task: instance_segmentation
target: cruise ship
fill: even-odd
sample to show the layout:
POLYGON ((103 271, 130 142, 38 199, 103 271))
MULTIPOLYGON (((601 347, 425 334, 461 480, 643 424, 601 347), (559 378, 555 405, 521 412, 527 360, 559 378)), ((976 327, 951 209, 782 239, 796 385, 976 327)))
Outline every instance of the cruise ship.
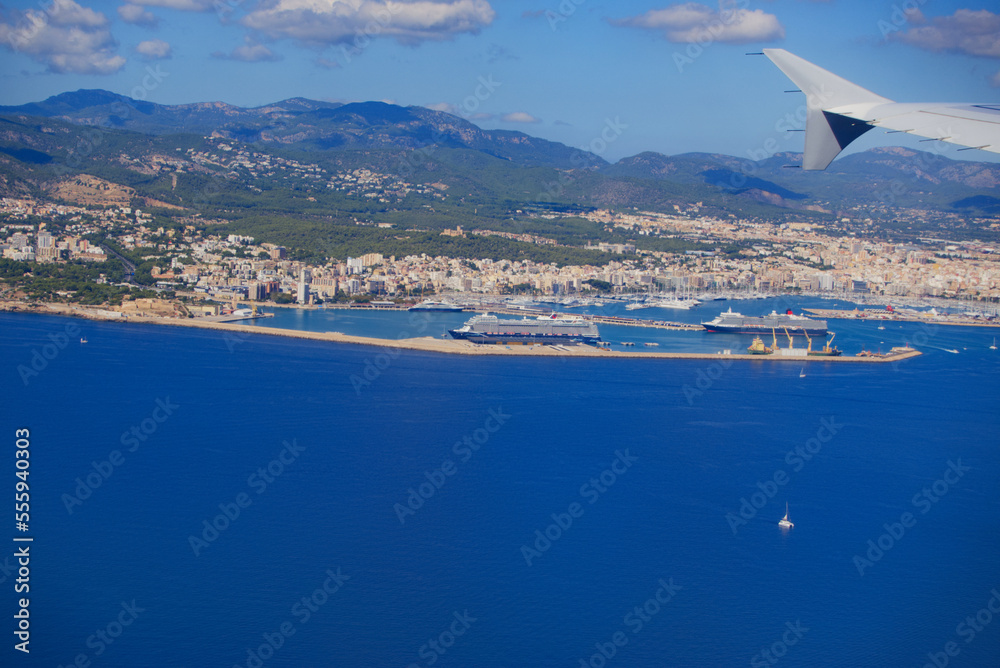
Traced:
POLYGON ((791 308, 784 314, 779 314, 773 311, 769 315, 757 317, 747 316, 734 312, 730 309, 708 322, 701 322, 702 326, 709 332, 734 333, 752 333, 756 334, 769 333, 773 330, 779 333, 786 331, 792 335, 800 335, 804 333, 810 336, 821 336, 827 334, 827 322, 793 314, 791 308))
POLYGON ((409 308, 408 311, 428 311, 451 312, 459 312, 465 309, 463 306, 452 303, 437 301, 425 300, 409 308))
POLYGON ((475 343, 496 344, 543 344, 580 343, 595 344, 601 341, 597 327, 594 323, 578 317, 541 316, 537 318, 507 319, 502 320, 493 315, 476 315, 465 323, 463 327, 448 332, 453 338, 467 340, 475 343))

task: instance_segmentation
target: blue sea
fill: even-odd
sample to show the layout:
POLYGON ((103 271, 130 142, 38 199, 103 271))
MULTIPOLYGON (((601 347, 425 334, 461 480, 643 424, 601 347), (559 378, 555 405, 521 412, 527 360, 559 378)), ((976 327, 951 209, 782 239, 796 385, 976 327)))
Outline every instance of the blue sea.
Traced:
MULTIPOLYGON (((846 354, 915 342, 925 355, 894 364, 542 359, 467 357, 182 328, 3 313, 0 318, 6 499, 14 500, 16 429, 30 429, 30 531, 16 531, 11 502, 0 541, 3 666, 440 667, 998 666, 1000 648, 1000 351, 989 349, 996 330, 830 321, 846 354), (30 536, 30 594, 15 594, 17 536, 30 536), (17 599, 30 596, 30 655, 15 650, 17 599), (787 504, 794 529, 778 528, 787 504)), ((266 325, 383 336, 437 336, 468 316, 436 314, 414 322, 409 314, 282 310, 266 325)), ((738 350, 749 337, 601 327, 605 339, 661 342, 658 350, 738 350)), ((688 312, 631 311, 637 317, 706 320, 729 306, 748 314, 832 303, 806 299, 710 303, 688 312)))

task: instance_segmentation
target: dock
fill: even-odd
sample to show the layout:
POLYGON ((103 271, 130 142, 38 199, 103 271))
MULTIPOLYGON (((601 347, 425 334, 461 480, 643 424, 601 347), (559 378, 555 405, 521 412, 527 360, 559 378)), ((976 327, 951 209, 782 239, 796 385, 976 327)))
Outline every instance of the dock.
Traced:
MULTIPOLYGON (((690 331, 703 331, 704 327, 695 324, 634 318, 588 314, 564 314, 584 319, 595 323, 660 329, 690 331)), ((520 309, 505 307, 497 307, 486 309, 467 308, 466 311, 475 312, 487 311, 498 314, 534 318, 563 312, 535 310, 528 311, 520 309)))
POLYGON ((883 363, 892 363, 922 355, 918 350, 910 349, 905 353, 866 357, 847 356, 835 357, 793 357, 774 355, 729 354, 720 352, 710 353, 690 353, 615 351, 581 344, 553 346, 539 344, 511 346, 477 344, 461 340, 426 337, 403 339, 384 339, 349 335, 337 332, 317 332, 204 321, 196 322, 191 319, 137 317, 131 318, 130 322, 201 328, 260 335, 288 337, 343 344, 361 345, 398 351, 405 350, 473 356, 544 357, 568 357, 582 359, 654 359, 733 361, 782 362, 883 363))
POLYGON ((255 315, 242 315, 228 314, 216 316, 197 316, 193 319, 202 322, 225 323, 232 323, 267 318, 274 318, 274 313, 259 313, 255 315))
POLYGON ((805 312, 824 319, 841 319, 886 322, 913 322, 931 325, 962 326, 993 327, 1000 327, 1000 322, 991 321, 959 315, 935 314, 926 314, 909 311, 902 312, 898 310, 888 311, 881 309, 873 309, 859 310, 804 308, 805 312))

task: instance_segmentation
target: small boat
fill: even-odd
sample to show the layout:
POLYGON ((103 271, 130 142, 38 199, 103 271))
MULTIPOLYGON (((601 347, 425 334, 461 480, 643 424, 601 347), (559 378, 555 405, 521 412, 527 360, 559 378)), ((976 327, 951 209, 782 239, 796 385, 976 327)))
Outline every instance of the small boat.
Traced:
POLYGON ((802 367, 799 374, 799 378, 803 378, 806 377, 806 373, 805 372, 804 367, 802 367))
POLYGON ((879 330, 885 330, 885 326, 880 324, 877 328, 879 330))
POLYGON ((794 525, 788 518, 788 505, 786 501, 786 512, 783 518, 778 522, 778 526, 785 529, 794 527, 794 525))
POLYGON ((996 342, 996 338, 994 338, 993 343, 989 348, 989 349, 994 350, 998 349, 997 348, 996 342))
POLYGON ((82 344, 83 344, 87 343, 87 339, 85 337, 81 337, 80 342, 82 344))

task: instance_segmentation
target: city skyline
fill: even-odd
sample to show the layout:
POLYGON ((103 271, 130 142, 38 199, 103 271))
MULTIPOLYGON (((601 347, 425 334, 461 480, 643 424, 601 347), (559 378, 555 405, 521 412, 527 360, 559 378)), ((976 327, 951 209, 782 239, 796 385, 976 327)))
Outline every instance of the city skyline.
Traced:
MULTIPOLYGON (((582 0, 555 2, 487 2, 483 0, 443 0, 439 2, 239 2, 235 0, 141 0, 129 3, 56 1, 49 3, 13 2, 0 16, 2 104, 21 104, 78 88, 100 88, 161 104, 220 101, 250 108, 295 96, 338 101, 381 100, 448 111, 487 129, 515 130, 596 152, 611 162, 647 150, 670 154, 701 151, 759 158, 774 150, 801 151, 801 134, 785 130, 801 126, 802 95, 784 95, 790 82, 765 59, 743 56, 766 47, 781 47, 896 101, 990 102, 1000 84, 1000 15, 970 3, 787 2, 661 3, 630 1, 610 6, 582 0)), ((873 132, 852 145, 853 152, 887 144, 927 149, 915 139, 873 132)), ((993 160, 989 153, 935 147, 949 158, 993 160)))

